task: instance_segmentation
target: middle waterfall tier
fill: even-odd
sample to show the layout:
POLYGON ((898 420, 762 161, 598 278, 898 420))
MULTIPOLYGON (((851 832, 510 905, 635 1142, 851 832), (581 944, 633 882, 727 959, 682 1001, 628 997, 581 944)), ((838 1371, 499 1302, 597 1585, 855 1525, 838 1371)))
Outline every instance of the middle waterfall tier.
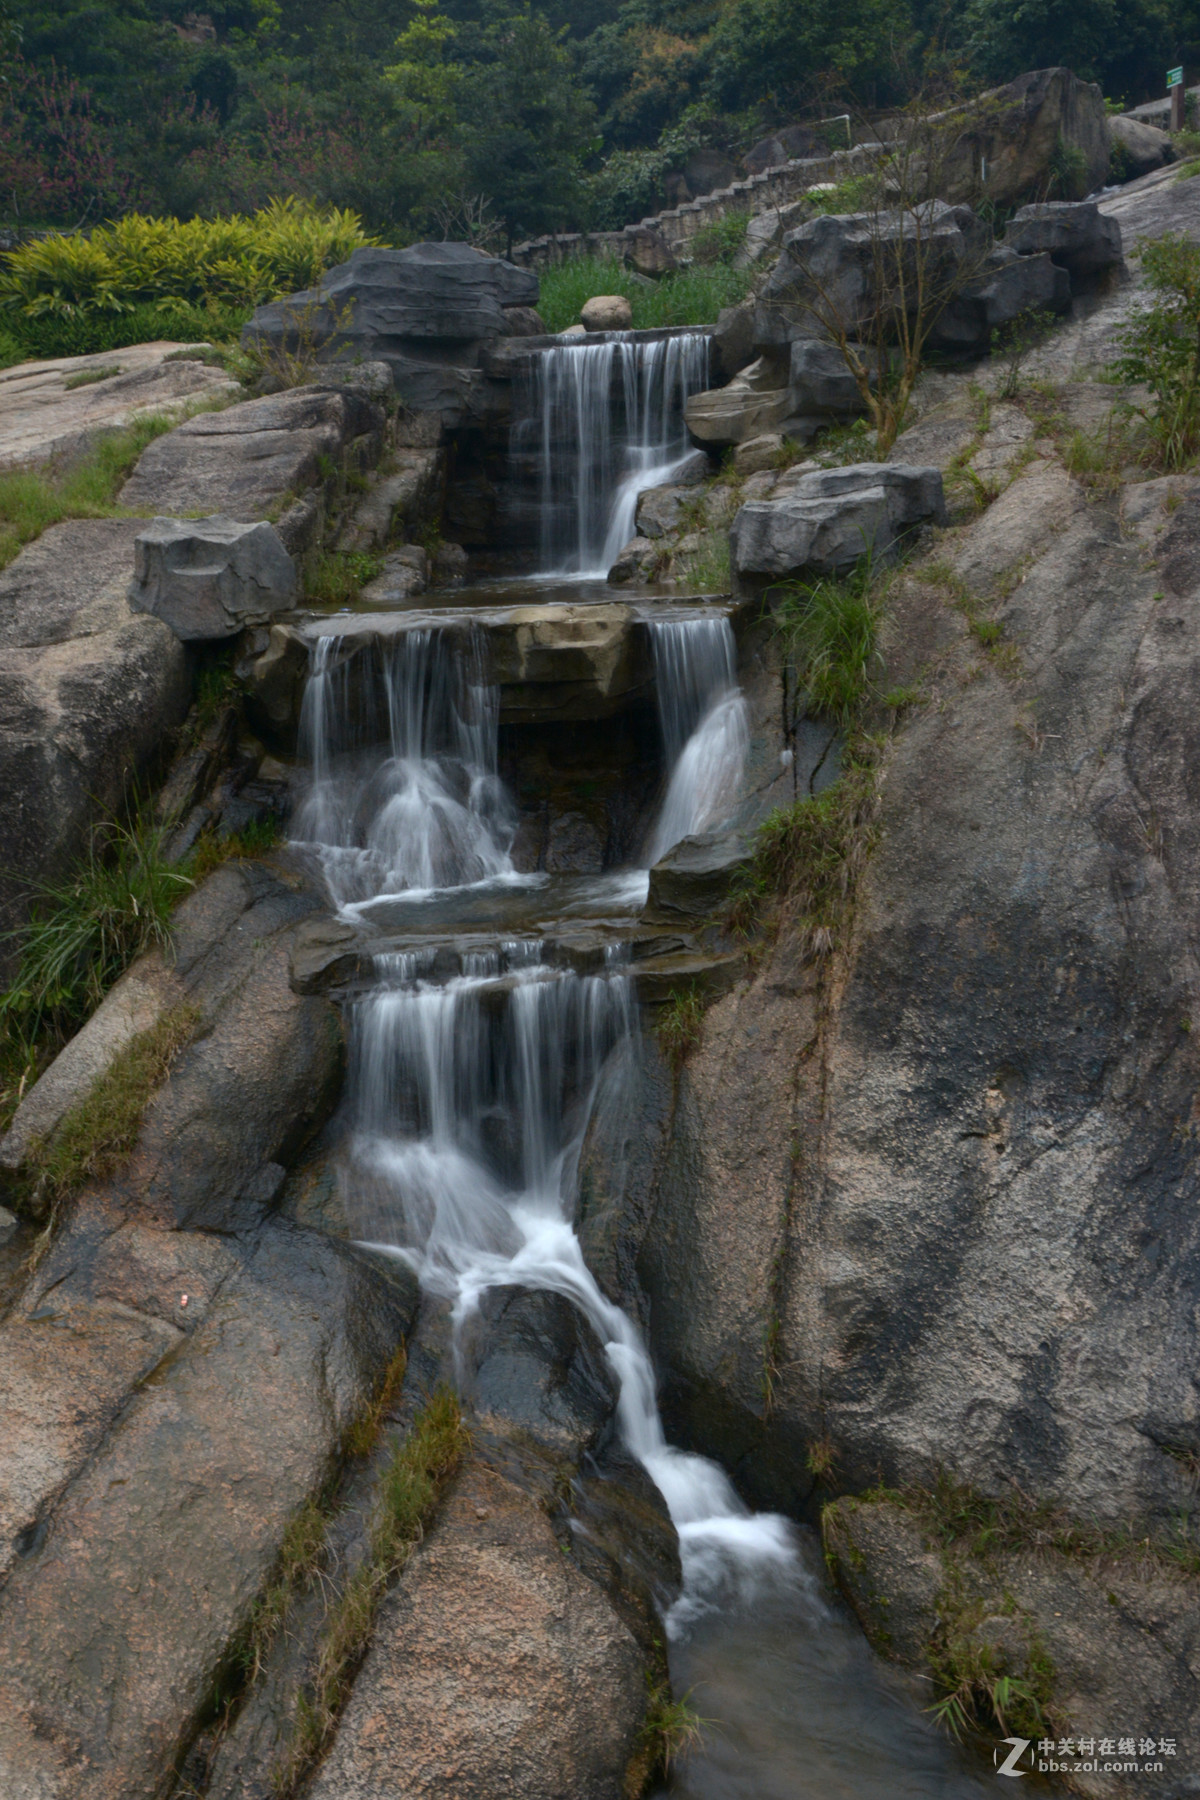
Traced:
POLYGON ((534 471, 540 524, 539 573, 603 578, 633 532, 638 493, 669 480, 691 451, 683 414, 687 398, 709 386, 710 337, 703 331, 677 333, 653 340, 608 334, 599 342, 569 342, 532 353, 515 398, 516 414, 509 443, 515 473, 527 464, 534 471))

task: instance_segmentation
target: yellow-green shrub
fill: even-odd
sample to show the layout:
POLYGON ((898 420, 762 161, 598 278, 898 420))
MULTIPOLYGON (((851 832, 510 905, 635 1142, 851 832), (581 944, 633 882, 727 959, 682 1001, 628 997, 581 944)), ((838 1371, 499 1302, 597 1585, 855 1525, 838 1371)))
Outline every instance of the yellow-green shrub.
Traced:
POLYGON ((180 301, 193 306, 246 307, 312 286, 324 270, 346 260, 354 249, 371 242, 355 213, 331 207, 318 207, 291 199, 273 202, 255 214, 185 221, 131 214, 89 233, 55 234, 29 242, 8 255, 0 272, 0 301, 26 318, 72 318, 91 313, 123 313, 141 305, 180 301))

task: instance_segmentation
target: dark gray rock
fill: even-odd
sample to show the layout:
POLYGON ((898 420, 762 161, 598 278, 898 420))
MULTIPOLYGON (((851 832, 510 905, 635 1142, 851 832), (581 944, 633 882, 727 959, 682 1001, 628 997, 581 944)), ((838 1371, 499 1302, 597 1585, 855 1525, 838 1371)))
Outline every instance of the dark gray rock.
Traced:
POLYGON ((899 464, 861 464, 806 474, 779 499, 747 503, 738 512, 731 531, 732 560, 737 577, 787 576, 802 573, 827 574, 850 566, 868 552, 884 560, 895 553, 903 530, 922 521, 941 522, 945 516, 941 471, 934 469, 899 464))
POLYGON ((220 516, 197 520, 154 519, 135 539, 135 573, 129 591, 130 609, 160 618, 181 641, 222 639, 236 634, 242 627, 267 623, 278 613, 294 605, 297 592, 297 568, 272 526, 264 522, 245 524, 220 516))
MULTIPOLYGON (((856 383, 839 348, 834 344, 815 338, 799 339, 792 344, 790 358, 790 385, 794 413, 801 416, 826 415, 833 417, 848 417, 863 412, 864 405, 856 383)), ((864 357, 869 368, 872 353, 854 344, 851 348, 864 357)))
MULTIPOLYGON (((903 259, 916 267, 918 238, 914 215, 897 210, 874 213, 817 216, 785 235, 777 264, 765 284, 755 312, 754 335, 758 346, 783 346, 799 338, 829 336, 830 321, 837 318, 853 336, 865 334, 883 307, 893 304, 893 273, 903 259)), ((986 252, 986 230, 970 207, 935 200, 921 204, 920 258, 925 286, 952 281, 960 270, 972 274, 986 252)))
POLYGON ((756 311, 753 302, 744 302, 738 305, 721 309, 712 340, 718 372, 731 379, 754 361, 759 353, 756 340, 756 311))
POLYGON ((1136 179, 1176 160, 1176 153, 1168 133, 1136 118, 1119 115, 1108 121, 1114 154, 1113 179, 1136 179), (1118 157, 1120 161, 1120 176, 1117 172, 1118 157))
MULTIPOLYGON (((88 829, 98 818, 119 810, 131 781, 143 780, 190 704, 191 686, 185 650, 166 625, 155 619, 131 616, 126 598, 139 520, 68 521, 50 528, 0 574, 0 931, 10 931, 24 921, 30 895, 38 884, 62 879, 86 846, 88 829)), ((0 965, 11 968, 16 944, 0 942, 0 965)))
POLYGON ((532 335, 537 320, 538 276, 461 243, 421 243, 404 249, 370 248, 356 251, 348 262, 328 271, 317 288, 259 308, 243 332, 244 340, 275 348, 297 344, 301 335, 311 335, 331 361, 357 356, 389 365, 396 391, 407 408, 437 413, 447 426, 485 414, 493 402, 479 368, 481 344, 500 337, 532 335))
POLYGON ((940 314, 930 335, 930 343, 940 349, 982 353, 990 347, 992 332, 1026 314, 1066 312, 1071 304, 1071 276, 1045 253, 1018 255, 1005 245, 990 252, 979 275, 964 285, 940 314))
POLYGON ((782 164, 788 160, 789 152, 778 136, 772 136, 758 141, 744 154, 743 163, 748 174, 755 175, 782 164))
POLYGON ((565 1296, 539 1290, 506 1287, 490 1290, 482 1299, 474 1330, 474 1375, 470 1392, 480 1414, 497 1416, 527 1432, 556 1454, 576 1460, 596 1445, 609 1427, 617 1397, 616 1378, 590 1325, 565 1296))
POLYGON ((1025 206, 1018 210, 1005 229, 1004 244, 1022 255, 1048 254, 1054 263, 1067 270, 1073 281, 1087 280, 1121 263, 1123 252, 1121 227, 1116 219, 1102 213, 1095 201, 1075 202, 1044 202, 1025 206))
POLYGON ((365 360, 391 362, 396 344, 424 340, 468 342, 507 334, 505 307, 537 308, 539 286, 537 274, 463 244, 426 242, 399 249, 375 247, 356 250, 348 261, 326 272, 318 287, 259 307, 243 332, 244 340, 274 346, 293 342, 301 320, 317 342, 336 343, 343 358, 358 352, 365 360))
POLYGON ((678 843, 651 869, 646 916, 652 922, 693 923, 711 918, 728 898, 737 873, 748 867, 754 848, 746 833, 733 831, 704 834, 678 843))

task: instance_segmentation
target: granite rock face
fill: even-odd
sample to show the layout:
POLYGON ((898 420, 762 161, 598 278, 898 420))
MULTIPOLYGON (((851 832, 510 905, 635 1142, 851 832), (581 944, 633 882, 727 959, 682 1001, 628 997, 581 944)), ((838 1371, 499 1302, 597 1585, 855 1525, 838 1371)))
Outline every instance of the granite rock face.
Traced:
POLYGON ((314 1800, 362 1800, 391 1791, 415 1800, 510 1796, 515 1800, 619 1800, 626 1766, 634 1755, 645 1706, 644 1660, 636 1638, 608 1601, 561 1549, 542 1506, 516 1482, 496 1469, 473 1464, 466 1469, 399 1588, 383 1602, 374 1637, 332 1747, 310 1789, 314 1800))
POLYGON ((135 572, 129 592, 130 609, 160 618, 182 642, 230 638, 246 626, 265 624, 295 603, 298 587, 296 566, 272 526, 264 522, 245 524, 219 516, 199 520, 155 519, 135 540, 135 572))
POLYGON ((322 490, 329 471, 350 456, 358 439, 379 446, 385 421, 383 405, 356 389, 312 386, 243 402, 217 413, 198 416, 149 445, 118 498, 123 507, 145 514, 177 516, 204 512, 246 522, 276 517, 281 537, 290 552, 306 546, 295 538, 298 531, 310 541, 320 521, 320 507, 300 519, 304 509, 291 503, 311 490, 322 490))

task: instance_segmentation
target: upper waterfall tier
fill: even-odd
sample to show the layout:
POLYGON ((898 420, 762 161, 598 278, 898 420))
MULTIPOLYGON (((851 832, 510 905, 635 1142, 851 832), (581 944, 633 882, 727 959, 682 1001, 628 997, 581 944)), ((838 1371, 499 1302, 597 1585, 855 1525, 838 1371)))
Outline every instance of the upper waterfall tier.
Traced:
POLYGON ((539 508, 539 568, 545 574, 580 574, 602 578, 632 534, 637 497, 643 489, 665 482, 690 449, 683 413, 687 397, 708 387, 710 336, 698 330, 648 340, 628 334, 606 334, 601 342, 563 342, 534 352, 524 361, 518 378, 510 450, 515 472, 531 460, 537 474, 539 508))

